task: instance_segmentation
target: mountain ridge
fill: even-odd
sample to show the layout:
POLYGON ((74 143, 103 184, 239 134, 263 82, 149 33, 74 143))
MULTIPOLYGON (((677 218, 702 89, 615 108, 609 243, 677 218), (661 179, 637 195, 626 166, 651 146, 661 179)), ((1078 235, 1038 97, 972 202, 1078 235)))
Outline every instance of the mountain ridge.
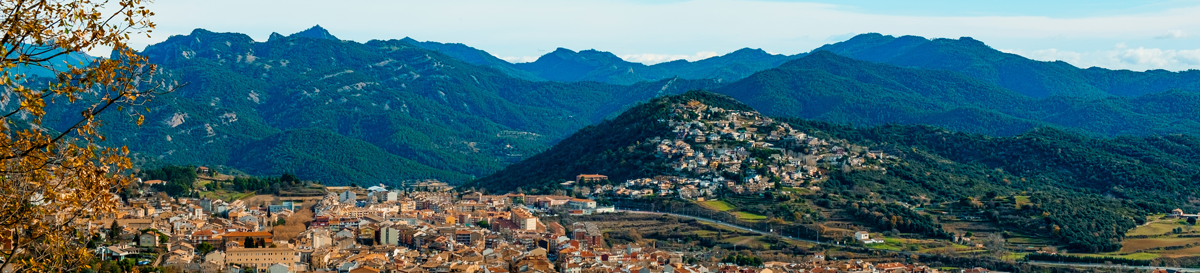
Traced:
POLYGON ((1105 69, 1096 67, 1081 69, 1062 61, 1047 62, 1032 60, 1026 57, 996 50, 982 42, 969 37, 957 39, 928 39, 917 36, 905 36, 897 37, 875 33, 868 33, 855 36, 846 41, 822 46, 812 51, 828 51, 844 56, 867 61, 892 64, 901 66, 954 71, 1034 97, 1063 96, 1073 96, 1095 98, 1109 96, 1135 96, 1174 89, 1181 89, 1200 93, 1200 71, 1169 72, 1152 70, 1143 72, 1105 69))
POLYGON ((1188 133, 1200 132, 1200 119, 1192 118, 1190 107, 1200 107, 1196 100, 1196 92, 1172 91, 1147 94, 1137 97, 1108 97, 1092 98, 1069 96, 1033 98, 985 81, 949 70, 927 70, 859 60, 824 51, 817 51, 799 59, 756 73, 745 79, 711 91, 734 97, 772 116, 796 117, 871 126, 889 123, 937 125, 957 130, 994 135, 1016 135, 1040 126, 1055 126, 1069 130, 1101 136, 1188 133), (1149 105, 1172 105, 1178 112, 1158 111, 1149 105), (1096 111, 1095 108, 1109 108, 1113 111, 1096 111))
MULTIPOLYGON (((512 77, 494 68, 469 64, 446 55, 399 40, 374 40, 363 43, 330 39, 321 35, 274 35, 267 42, 257 42, 245 34, 214 32, 198 28, 188 35, 172 36, 162 43, 149 46, 142 53, 163 70, 156 81, 183 86, 147 105, 152 111, 145 129, 112 131, 112 144, 129 146, 147 164, 227 165, 257 175, 277 175, 280 166, 293 166, 287 157, 278 157, 276 162, 237 160, 240 145, 297 130, 321 129, 358 141, 366 142, 385 152, 452 175, 442 175, 449 182, 461 182, 473 175, 484 175, 536 151, 580 127, 602 119, 636 101, 662 94, 715 86, 712 81, 672 79, 628 85, 581 83, 534 82, 512 77)), ((351 177, 386 177, 395 180, 427 178, 422 166, 408 168, 399 176, 382 173, 385 168, 357 167, 374 172, 348 171, 357 168, 330 161, 327 169, 354 175, 327 182, 334 185, 351 183, 351 177)), ((369 147, 355 144, 363 154, 378 154, 369 147)), ((328 33, 315 27, 305 32, 328 33)))

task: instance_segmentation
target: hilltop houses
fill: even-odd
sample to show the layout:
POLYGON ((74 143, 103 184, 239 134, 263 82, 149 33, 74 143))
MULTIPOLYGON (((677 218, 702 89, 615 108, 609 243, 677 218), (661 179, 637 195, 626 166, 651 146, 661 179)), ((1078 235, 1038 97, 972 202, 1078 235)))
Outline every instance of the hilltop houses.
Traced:
MULTIPOLYGON (((792 128, 789 124, 771 119, 753 111, 740 111, 709 107, 697 101, 672 106, 672 116, 667 122, 673 133, 668 137, 655 137, 642 141, 627 149, 649 151, 663 164, 681 175, 637 178, 628 180, 611 188, 597 189, 593 194, 636 198, 651 195, 673 195, 683 199, 693 199, 711 197, 723 188, 737 194, 755 193, 782 187, 802 187, 816 189, 830 171, 887 171, 879 162, 898 159, 876 149, 854 145, 843 140, 821 139, 792 128)), ((577 183, 599 180, 597 175, 582 174, 576 177, 577 183)))

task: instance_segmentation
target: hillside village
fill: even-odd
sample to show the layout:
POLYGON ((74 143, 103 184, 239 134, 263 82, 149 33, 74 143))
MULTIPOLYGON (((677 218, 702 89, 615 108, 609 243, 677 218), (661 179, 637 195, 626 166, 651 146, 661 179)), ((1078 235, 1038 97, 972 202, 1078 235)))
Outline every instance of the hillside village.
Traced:
POLYGON ((415 273, 493 273, 499 272, 544 273, 718 273, 833 272, 939 272, 933 268, 915 264, 887 263, 876 264, 860 261, 826 261, 823 253, 808 257, 805 263, 762 262, 740 266, 678 252, 666 251, 635 243, 615 244, 606 241, 607 235, 592 222, 560 223, 556 221, 543 221, 543 216, 569 211, 573 213, 612 213, 612 208, 599 207, 593 200, 560 196, 513 194, 485 195, 477 192, 459 193, 440 188, 435 191, 392 190, 382 186, 366 188, 345 187, 314 200, 304 202, 278 201, 252 206, 241 200, 230 202, 208 199, 174 198, 161 194, 149 194, 131 199, 111 218, 87 222, 83 226, 96 236, 93 240, 95 254, 102 260, 136 261, 138 265, 157 266, 191 272, 336 272, 363 273, 392 272, 415 273), (296 219, 309 218, 298 232, 288 231, 281 224, 283 219, 296 219))
POLYGON ((724 188, 736 194, 756 193, 780 187, 802 187, 820 191, 819 185, 831 171, 849 172, 862 170, 887 171, 879 163, 900 160, 881 151, 851 144, 843 140, 821 139, 793 129, 787 123, 776 121, 755 111, 742 111, 711 107, 695 100, 684 103, 672 105, 668 127, 673 131, 671 137, 654 137, 640 142, 627 149, 651 150, 660 161, 678 174, 633 179, 614 185, 588 185, 587 181, 599 181, 608 179, 576 179, 583 186, 594 186, 594 189, 583 189, 586 193, 636 198, 649 195, 675 195, 685 199, 712 197, 724 188))

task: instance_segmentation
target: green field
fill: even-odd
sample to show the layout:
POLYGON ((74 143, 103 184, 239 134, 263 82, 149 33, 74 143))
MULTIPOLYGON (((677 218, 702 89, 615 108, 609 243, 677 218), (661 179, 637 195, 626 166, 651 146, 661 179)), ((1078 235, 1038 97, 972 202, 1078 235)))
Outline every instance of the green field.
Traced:
POLYGON ((871 244, 866 245, 867 248, 884 250, 901 251, 905 247, 903 243, 893 240, 885 239, 885 243, 881 243, 871 244))
POLYGON ((734 206, 731 204, 722 200, 711 200, 707 201, 697 202, 707 208, 719 211, 728 211, 734 209, 734 206))
POLYGON ((1128 231, 1126 235, 1129 236, 1136 236, 1140 235, 1151 236, 1169 233, 1175 228, 1187 226, 1186 222, 1178 221, 1164 220, 1150 223, 1136 227, 1128 231))
POLYGON ((1029 198, 1029 196, 1014 196, 1015 202, 1017 208, 1021 208, 1022 206, 1027 205, 1030 203, 1029 198))
POLYGON ((766 216, 754 214, 751 213, 738 211, 739 212, 733 212, 733 213, 738 219, 748 221, 757 221, 766 220, 767 218, 766 216))
MULTIPOLYGON (((875 249, 901 251, 915 251, 925 253, 929 253, 946 249, 946 246, 941 246, 943 243, 936 240, 926 239, 912 239, 900 238, 878 237, 873 234, 872 238, 877 239, 883 238, 884 243, 869 244, 864 247, 875 249)), ((957 251, 965 251, 971 248, 970 247, 956 244, 949 244, 957 251)))

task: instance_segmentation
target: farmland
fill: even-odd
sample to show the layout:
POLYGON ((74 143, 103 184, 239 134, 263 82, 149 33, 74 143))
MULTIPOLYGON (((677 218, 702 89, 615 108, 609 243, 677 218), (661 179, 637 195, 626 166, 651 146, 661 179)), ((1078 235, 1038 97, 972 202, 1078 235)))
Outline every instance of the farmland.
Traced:
POLYGON ((711 200, 707 201, 702 201, 697 203, 706 208, 718 211, 727 211, 735 209, 733 205, 727 202, 720 200, 711 200))
POLYGON ((1157 236, 1172 233, 1173 229, 1180 228, 1189 229, 1192 227, 1182 220, 1168 219, 1161 220, 1157 220, 1137 227, 1131 230, 1126 233, 1127 236, 1157 236))
POLYGON ((738 219, 748 221, 760 221, 765 220, 768 218, 766 216, 745 212, 737 211, 739 212, 734 212, 735 215, 738 219))

